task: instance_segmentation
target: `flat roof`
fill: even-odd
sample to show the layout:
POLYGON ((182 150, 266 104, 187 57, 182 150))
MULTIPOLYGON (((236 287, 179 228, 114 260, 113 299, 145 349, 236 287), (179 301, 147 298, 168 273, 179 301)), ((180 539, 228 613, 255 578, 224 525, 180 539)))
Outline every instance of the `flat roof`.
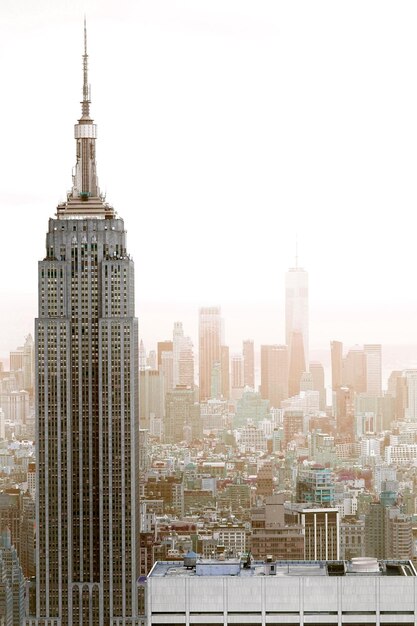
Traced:
POLYGON ((152 578, 175 577, 213 576, 220 577, 248 577, 267 576, 284 577, 319 576, 416 576, 416 571, 410 560, 386 560, 380 561, 370 558, 363 558, 350 561, 252 561, 250 566, 245 566, 243 561, 239 559, 233 559, 219 560, 198 558, 193 567, 185 567, 183 561, 156 561, 148 577, 152 578))

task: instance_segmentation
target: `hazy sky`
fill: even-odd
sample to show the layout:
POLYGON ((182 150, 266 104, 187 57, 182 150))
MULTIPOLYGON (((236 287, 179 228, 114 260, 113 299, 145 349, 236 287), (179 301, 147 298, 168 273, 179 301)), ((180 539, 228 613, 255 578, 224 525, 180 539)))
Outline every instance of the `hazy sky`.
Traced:
POLYGON ((171 336, 174 320, 183 320, 186 333, 197 341, 197 310, 202 305, 221 305, 226 321, 226 340, 235 351, 243 338, 254 338, 257 344, 284 342, 284 276, 293 261, 297 236, 300 263, 310 274, 310 347, 327 347, 330 339, 342 339, 348 347, 355 343, 417 344, 417 225, 417 5, 416 1, 212 0, 0 0, 0 61, 2 81, 0 175, 1 247, 0 357, 16 346, 31 329, 36 311, 37 261, 43 257, 47 221, 71 185, 71 171, 76 159, 73 126, 80 114, 83 14, 87 13, 92 114, 98 126, 97 160, 101 187, 127 225, 129 250, 135 259, 137 310, 142 336, 149 350, 157 340, 171 336))

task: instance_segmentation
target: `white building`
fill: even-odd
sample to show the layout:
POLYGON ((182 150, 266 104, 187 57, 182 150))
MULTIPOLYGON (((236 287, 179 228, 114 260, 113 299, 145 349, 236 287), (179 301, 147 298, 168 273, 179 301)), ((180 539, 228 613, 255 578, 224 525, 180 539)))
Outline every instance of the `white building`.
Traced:
POLYGON ((356 558, 349 562, 345 561, 285 562, 255 562, 243 564, 240 560, 190 560, 187 567, 181 562, 157 562, 149 574, 147 581, 146 613, 148 626, 163 624, 201 625, 206 624, 256 624, 260 626, 291 624, 325 624, 332 626, 347 624, 392 624, 408 626, 414 625, 417 614, 417 586, 416 573, 410 561, 379 562, 371 558, 356 558))
POLYGON ((387 446, 385 449, 385 461, 388 465, 407 464, 415 464, 417 460, 417 444, 409 445, 402 444, 404 445, 392 446, 387 446))

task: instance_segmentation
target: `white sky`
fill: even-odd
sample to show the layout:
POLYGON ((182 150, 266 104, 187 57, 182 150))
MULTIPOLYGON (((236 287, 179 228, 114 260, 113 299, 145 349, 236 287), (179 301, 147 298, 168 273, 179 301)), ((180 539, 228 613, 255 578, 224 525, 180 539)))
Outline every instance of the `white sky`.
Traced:
POLYGON ((257 345, 284 341, 284 275, 294 261, 295 240, 298 235, 300 264, 310 273, 310 348, 327 348, 332 338, 347 343, 417 344, 416 234, 417 110, 417 5, 416 1, 208 0, 0 0, 1 133, 0 172, 1 248, 0 357, 22 342, 36 315, 37 261, 43 257, 47 221, 70 187, 75 155, 73 126, 80 114, 83 14, 87 13, 93 114, 99 133, 97 154, 100 185, 127 225, 129 250, 135 259, 137 312, 146 349, 172 334, 173 321, 180 320, 197 345, 197 307, 220 304, 225 318, 226 342, 237 351, 243 338, 254 338, 257 345))

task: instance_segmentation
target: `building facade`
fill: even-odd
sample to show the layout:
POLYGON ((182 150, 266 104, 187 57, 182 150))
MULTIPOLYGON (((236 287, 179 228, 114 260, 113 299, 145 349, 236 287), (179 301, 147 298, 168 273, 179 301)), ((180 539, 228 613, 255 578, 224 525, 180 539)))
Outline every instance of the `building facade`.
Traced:
POLYGON ((309 362, 309 329, 308 306, 308 273, 296 263, 295 267, 289 269, 286 274, 285 283, 285 330, 286 342, 291 355, 293 336, 294 332, 301 332, 302 338, 302 346, 306 366, 309 362))
POLYGON ((126 233, 123 221, 105 201, 98 187, 95 156, 96 126, 91 118, 87 68, 86 32, 85 32, 82 114, 75 127, 76 157, 72 189, 65 202, 58 206, 56 217, 49 220, 45 257, 39 264, 39 310, 36 322, 36 461, 37 479, 36 518, 36 618, 29 619, 28 624, 49 625, 101 625, 136 623, 137 605, 138 475, 138 332, 134 309, 134 266, 126 248, 126 233))
POLYGON ((159 624, 254 624, 265 626, 269 624, 317 625, 340 626, 345 624, 374 626, 384 624, 414 626, 417 615, 417 580, 413 565, 408 561, 379 562, 371 559, 359 559, 351 563, 340 561, 317 561, 309 563, 293 561, 275 561, 205 560, 201 559, 192 564, 161 562, 155 564, 147 580, 146 614, 148 626, 159 624))
POLYGON ((199 378, 200 402, 211 398, 213 371, 217 363, 220 374, 221 381, 221 370, 220 366, 221 360, 222 332, 222 320, 220 307, 201 307, 199 313, 199 378))

